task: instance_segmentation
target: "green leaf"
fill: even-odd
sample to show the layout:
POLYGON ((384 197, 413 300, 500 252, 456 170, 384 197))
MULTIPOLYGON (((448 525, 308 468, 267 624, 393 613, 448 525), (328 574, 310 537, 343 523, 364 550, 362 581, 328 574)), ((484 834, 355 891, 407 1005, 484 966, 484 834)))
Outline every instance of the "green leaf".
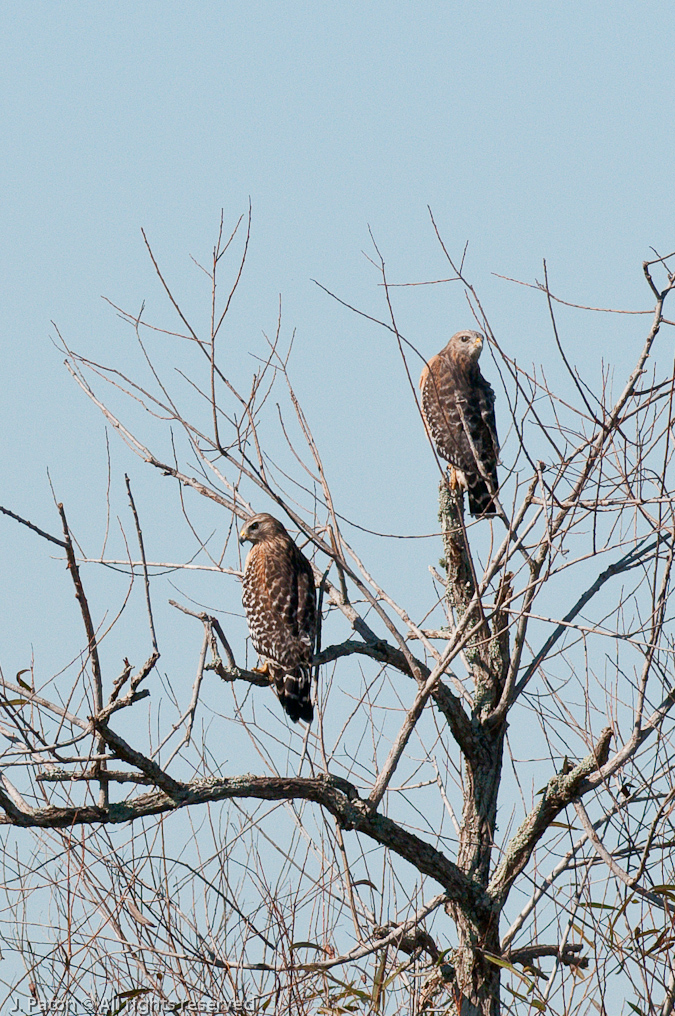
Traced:
POLYGON ((527 1003, 531 1003, 531 999, 509 987, 508 985, 502 985, 511 995, 520 1000, 527 1003))
POLYGON ((669 884, 664 884, 650 887, 650 891, 654 893, 672 896, 675 898, 675 885, 669 884))
POLYGON ((318 944, 312 942, 306 941, 299 941, 291 944, 291 950, 295 950, 303 948, 309 948, 314 949, 320 951, 325 954, 327 954, 327 950, 323 947, 318 944))
POLYGON ((388 950, 384 948, 374 976, 372 992, 371 996, 372 1000, 372 1005, 376 1013, 381 1012, 382 1006, 384 999, 383 983, 385 974, 388 950))
POLYGON ((348 994, 360 999, 362 1001, 371 1002, 371 995, 358 988, 339 979, 328 970, 323 970, 322 974, 336 984, 345 989, 341 994, 337 996, 338 999, 348 994))
POLYGON ((640 1016, 645 1016, 645 1015, 642 1010, 630 1002, 626 1002, 631 1010, 640 1016))
POLYGON ((519 971, 509 962, 501 957, 496 956, 487 952, 483 952, 484 957, 493 964, 508 970, 522 981, 526 983, 528 987, 527 990, 531 991, 533 987, 533 983, 524 975, 519 971))
POLYGON ((593 945, 593 940, 588 938, 584 932, 585 931, 574 922, 571 926, 580 936, 592 949, 593 945))
POLYGON ((614 911, 618 908, 614 905, 610 905, 601 903, 591 902, 581 903, 578 905, 582 908, 590 908, 597 909, 610 910, 614 911))
POLYGON ((406 962, 399 965, 387 978, 382 985, 383 990, 387 988, 392 982, 395 978, 399 976, 402 971, 408 966, 408 962, 406 962))
POLYGON ((484 951, 485 958, 495 965, 507 969, 521 976, 514 966, 508 961, 502 958, 484 951))
POLYGON ((353 882, 351 886, 356 887, 363 885, 368 886, 378 893, 380 891, 378 887, 371 881, 367 879, 362 879, 353 882))
POLYGON ((17 672, 16 679, 17 683, 27 691, 32 691, 32 688, 33 687, 20 678, 22 674, 30 672, 30 668, 26 668, 17 672))
POLYGON ((673 942, 673 938, 667 935, 667 931, 665 928, 657 939, 655 943, 645 952, 645 956, 649 956, 665 949, 671 949, 673 942))
POLYGON ((614 935, 616 923, 625 912, 629 903, 630 903, 633 898, 632 896, 626 899, 619 909, 616 915, 610 920, 609 927, 609 935, 613 945, 614 940, 614 935))

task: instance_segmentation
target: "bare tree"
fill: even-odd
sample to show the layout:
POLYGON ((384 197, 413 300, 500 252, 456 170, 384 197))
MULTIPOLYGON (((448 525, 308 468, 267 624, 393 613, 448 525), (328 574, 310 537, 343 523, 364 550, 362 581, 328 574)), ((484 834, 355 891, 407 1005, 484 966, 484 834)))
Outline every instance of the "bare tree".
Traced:
MULTIPOLYGON (((148 244, 149 256, 179 325, 163 328, 116 307, 144 358, 147 381, 77 354, 60 335, 72 378, 134 455, 166 478, 194 545, 190 560, 148 560, 145 543, 158 524, 125 481, 131 532, 121 552, 84 553, 60 503, 58 536, 3 507, 64 558, 81 615, 84 638, 60 673, 23 672, 3 686, 1 821, 6 828, 1 940, 23 964, 5 975, 6 996, 48 1005, 65 998, 95 1011, 96 997, 135 1007, 192 1003, 206 1011, 421 1013, 617 1012, 616 985, 630 1012, 668 1014, 675 999, 671 812, 675 808, 671 583, 675 528, 672 495, 675 374, 656 343, 674 278, 664 257, 643 264, 652 306, 627 379, 615 388, 607 371, 599 387, 570 363, 557 327, 557 300, 546 281, 532 285, 549 304, 552 341, 569 379, 553 392, 543 370, 518 364, 492 328, 478 294, 437 233, 441 250, 493 352, 503 444, 499 512, 493 521, 469 521, 439 462, 439 568, 431 563, 427 608, 418 620, 377 581, 378 562, 366 563, 350 542, 307 419, 293 389, 281 322, 245 393, 232 381, 218 340, 246 264, 251 213, 226 240, 222 226, 206 272, 210 290, 209 331, 194 328, 148 244), (322 621, 316 653, 317 709, 312 727, 284 722, 265 677, 245 655, 243 622, 202 605, 179 595, 156 607, 166 572, 236 584, 242 572, 236 537, 240 523, 262 509, 283 519, 313 562, 322 621), (172 624, 194 643, 196 674, 188 694, 176 686, 163 651, 172 624), (117 613, 98 617, 89 600, 94 569, 130 576, 117 613), (145 660, 134 665, 108 649, 113 633, 138 645, 140 609, 148 629, 145 660), (240 244, 223 300, 218 287, 219 271, 240 244), (256 759, 256 773, 241 773, 240 758, 256 759), (178 383, 164 377, 173 361, 181 363, 178 383)), ((375 247, 387 317, 372 324, 391 333, 411 379, 425 362, 397 327, 392 286, 375 247)))

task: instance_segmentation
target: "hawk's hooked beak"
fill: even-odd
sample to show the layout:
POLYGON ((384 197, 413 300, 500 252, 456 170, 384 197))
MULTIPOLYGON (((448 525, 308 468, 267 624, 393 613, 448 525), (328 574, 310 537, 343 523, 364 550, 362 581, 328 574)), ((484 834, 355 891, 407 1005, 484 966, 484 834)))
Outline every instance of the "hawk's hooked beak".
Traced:
POLYGON ((244 545, 248 539, 247 530, 245 526, 241 531, 239 537, 239 541, 240 545, 244 545))

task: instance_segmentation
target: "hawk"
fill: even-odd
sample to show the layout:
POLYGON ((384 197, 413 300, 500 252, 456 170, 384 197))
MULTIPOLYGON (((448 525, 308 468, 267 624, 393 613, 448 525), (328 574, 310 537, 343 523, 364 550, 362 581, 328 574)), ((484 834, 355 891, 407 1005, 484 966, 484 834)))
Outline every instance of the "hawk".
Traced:
POLYGON ((294 723, 301 719, 310 724, 313 717, 311 698, 311 666, 314 652, 316 625, 316 594, 312 566, 293 541, 281 522, 266 512, 251 517, 240 532, 240 543, 251 542, 252 546, 247 556, 243 578, 243 604, 252 641, 261 661, 260 669, 273 681, 282 707, 294 723))
POLYGON ((468 491, 469 509, 472 516, 490 516, 497 513, 493 496, 498 490, 497 466, 499 449, 494 409, 495 396, 493 389, 481 374, 478 363, 485 339, 478 331, 462 330, 453 335, 445 347, 425 365, 420 380, 422 410, 427 429, 436 446, 439 455, 450 463, 461 486, 468 491))

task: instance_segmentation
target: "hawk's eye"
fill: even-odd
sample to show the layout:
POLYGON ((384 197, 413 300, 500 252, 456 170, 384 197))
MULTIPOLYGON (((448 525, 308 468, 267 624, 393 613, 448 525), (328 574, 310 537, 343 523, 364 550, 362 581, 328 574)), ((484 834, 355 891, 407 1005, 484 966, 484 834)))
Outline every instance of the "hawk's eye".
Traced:
POLYGON ((258 528, 259 527, 259 523, 257 521, 252 523, 251 523, 249 527, 252 530, 254 530, 258 528))
POLYGON ((465 335, 462 336, 462 341, 465 342, 469 341, 470 337, 471 336, 465 335))

